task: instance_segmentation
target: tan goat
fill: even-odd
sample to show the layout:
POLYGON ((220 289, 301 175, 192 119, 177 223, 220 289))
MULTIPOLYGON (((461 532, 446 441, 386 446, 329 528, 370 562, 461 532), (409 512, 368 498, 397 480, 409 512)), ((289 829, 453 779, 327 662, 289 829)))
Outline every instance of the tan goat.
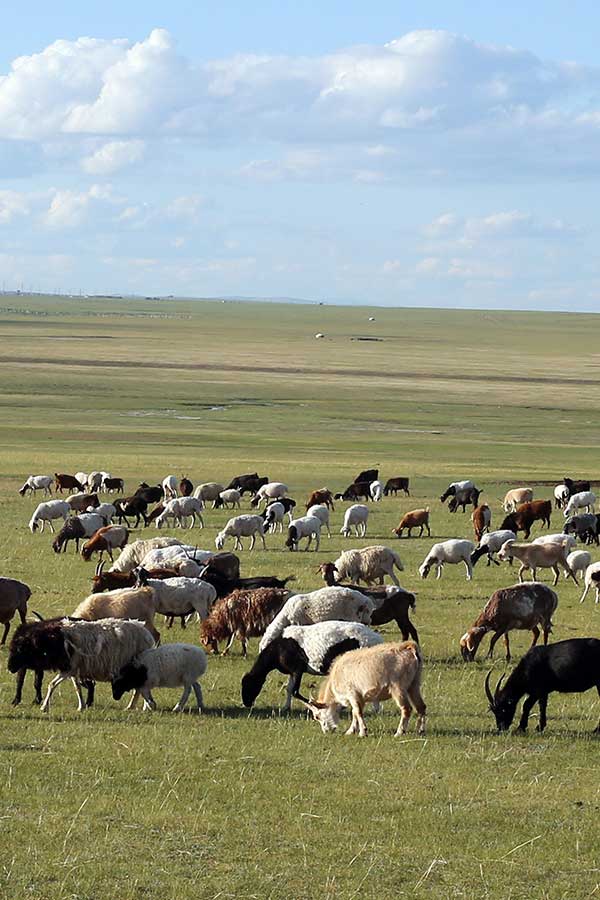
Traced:
POLYGON ((514 557, 521 561, 521 566, 519 570, 519 581, 524 582, 523 574, 528 568, 531 572, 533 580, 537 581, 536 574, 538 568, 551 568, 554 573, 553 587, 558 583, 560 572, 559 567, 563 568, 567 577, 571 577, 577 585, 577 580, 567 560, 568 549, 563 543, 529 544, 518 544, 512 540, 508 540, 503 545, 498 553, 498 558, 502 560, 510 560, 514 557))

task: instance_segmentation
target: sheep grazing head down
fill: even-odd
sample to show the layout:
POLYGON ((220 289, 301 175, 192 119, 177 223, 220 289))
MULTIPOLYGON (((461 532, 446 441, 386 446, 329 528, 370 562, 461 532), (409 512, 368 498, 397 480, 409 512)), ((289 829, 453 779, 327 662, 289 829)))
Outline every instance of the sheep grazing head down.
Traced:
POLYGON ((131 662, 124 666, 116 677, 112 679, 112 692, 114 700, 120 700, 124 693, 141 688, 147 680, 147 670, 145 666, 131 662))
POLYGON ((424 562, 419 568, 419 574, 422 579, 426 579, 431 569, 431 564, 424 562))

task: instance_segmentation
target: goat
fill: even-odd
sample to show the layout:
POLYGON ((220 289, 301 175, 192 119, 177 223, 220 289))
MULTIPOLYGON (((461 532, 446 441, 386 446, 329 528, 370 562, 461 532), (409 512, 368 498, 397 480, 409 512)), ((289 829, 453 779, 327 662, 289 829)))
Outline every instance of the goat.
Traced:
POLYGON ((486 504, 482 504, 474 509, 471 516, 471 520, 474 528, 475 541, 480 542, 482 537, 485 532, 489 532, 491 521, 491 512, 490 507, 486 504))
POLYGON ((39 490, 43 490, 44 495, 52 495, 52 486, 53 480, 52 476, 39 475, 37 476, 29 476, 18 492, 21 496, 25 496, 28 490, 35 494, 39 490))
POLYGON ((52 533, 54 533, 53 520, 61 518, 66 522, 70 512, 70 508, 65 500, 52 500, 40 503, 35 509, 29 522, 28 526, 32 533, 38 530, 43 533, 46 521, 48 524, 52 533))
POLYGON ((500 526, 500 530, 510 530, 518 534, 519 530, 525 532, 524 536, 526 540, 530 537, 531 529, 534 522, 539 520, 549 528, 551 523, 552 503, 548 500, 539 500, 521 504, 516 511, 507 515, 500 526))
POLYGON ((390 494, 396 495, 401 489, 406 496, 410 496, 409 485, 409 478, 403 477, 394 477, 389 479, 388 479, 384 487, 384 496, 388 496, 390 494))
POLYGON ((363 499, 371 502, 370 481, 363 481, 361 482, 355 482, 348 486, 342 493, 338 493, 334 495, 334 499, 338 499, 346 501, 355 501, 363 499))
POLYGON ((486 553, 488 558, 487 565, 489 566, 493 563, 498 566, 501 564, 494 558, 494 553, 497 553, 505 542, 509 540, 516 540, 517 536, 515 532, 506 529, 489 532, 482 536, 478 546, 471 555, 471 563, 473 567, 481 557, 486 553))
POLYGON ((83 547, 81 552, 82 558, 86 561, 90 560, 94 552, 98 552, 101 559, 104 552, 107 552, 112 563, 114 561, 112 551, 115 549, 121 549, 127 544, 129 537, 129 530, 122 526, 118 526, 111 525, 99 529, 83 547))
POLYGON ((18 612, 22 624, 26 623, 27 603, 31 596, 31 590, 28 585, 15 579, 4 577, 0 577, 0 624, 4 624, 4 632, 0 642, 0 646, 4 646, 10 629, 10 624, 16 612, 18 612))
POLYGON ((473 570, 471 562, 471 556, 475 549, 475 544, 468 540, 451 539, 446 541, 434 544, 418 570, 421 578, 425 579, 434 565, 436 569, 436 579, 441 578, 444 563, 457 564, 462 561, 465 565, 468 581, 472 580, 473 570))
POLYGON ((507 513, 514 512, 521 503, 533 501, 533 490, 530 488, 515 488, 508 491, 505 496, 502 505, 504 512, 507 513))
POLYGON ((559 566, 563 568, 568 576, 572 578, 577 585, 577 580, 567 561, 567 548, 563 543, 534 544, 518 544, 511 540, 507 540, 498 553, 498 558, 503 561, 509 558, 517 558, 522 562, 519 571, 519 581, 523 582, 523 572, 529 569, 535 582, 538 568, 551 568, 554 573, 553 587, 557 585, 559 578, 559 566))
POLYGON ((308 511, 311 507, 315 506, 324 505, 334 511, 335 511, 333 500, 333 494, 328 488, 324 487, 324 488, 312 491, 305 505, 305 509, 308 511))
POLYGON ((81 482, 75 477, 68 474, 60 473, 54 473, 55 487, 56 492, 62 493, 63 490, 83 492, 85 489, 85 483, 81 482))
POLYGON ((261 487, 269 482, 268 476, 261 477, 255 472, 236 476, 231 480, 226 489, 235 489, 239 491, 242 496, 247 493, 254 495, 261 487))
POLYGON ((333 565, 338 573, 339 580, 347 579, 356 583, 363 581, 367 584, 371 584, 377 581, 382 585, 387 574, 396 586, 400 586, 394 571, 394 567, 403 572, 404 567, 398 554, 390 548, 380 545, 373 545, 366 548, 343 551, 333 565))
POLYGON ((191 481, 183 476, 179 484, 179 492, 182 497, 188 497, 192 495, 193 491, 193 485, 191 481))
POLYGON ((402 538, 402 533, 405 529, 408 530, 408 538, 410 538, 412 529, 420 527, 419 537, 422 536, 424 528, 426 528, 428 536, 431 536, 429 521, 429 507, 426 508, 413 510, 408 512, 403 515, 397 527, 391 530, 398 538, 402 538))

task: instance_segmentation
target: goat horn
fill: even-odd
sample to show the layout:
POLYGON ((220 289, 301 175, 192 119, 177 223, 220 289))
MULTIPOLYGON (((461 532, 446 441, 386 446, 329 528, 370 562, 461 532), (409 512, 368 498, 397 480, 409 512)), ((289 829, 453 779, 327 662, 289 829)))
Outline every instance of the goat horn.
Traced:
POLYGON ((498 696, 501 686, 502 682, 506 676, 504 673, 500 678, 496 686, 496 688, 494 694, 494 700, 496 700, 498 696))
POLYGON ((34 610, 32 610, 32 614, 40 621, 44 621, 44 617, 39 613, 34 610))
POLYGON ((294 695, 295 697, 308 707, 312 707, 312 703, 311 700, 306 698, 298 692, 297 691, 294 695))
POLYGON ((491 678, 492 670, 490 669, 487 674, 485 681, 485 691, 491 708, 494 709, 495 703, 495 699, 491 692, 489 683, 491 678))

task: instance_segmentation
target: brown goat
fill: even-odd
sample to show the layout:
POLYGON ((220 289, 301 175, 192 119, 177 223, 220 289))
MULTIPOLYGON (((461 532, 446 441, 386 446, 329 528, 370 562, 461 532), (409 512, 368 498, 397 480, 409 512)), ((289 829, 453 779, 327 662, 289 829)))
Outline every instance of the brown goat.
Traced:
POLYGON ((112 553, 113 549, 121 549, 127 544, 130 533, 128 529, 123 526, 117 525, 110 525, 99 529, 95 533, 82 547, 81 554, 84 561, 89 561, 94 552, 98 552, 101 559, 104 552, 107 552, 112 563, 114 561, 112 553))
MULTIPOLYGON (((109 571, 103 572, 104 562, 98 562, 92 582, 91 594, 101 593, 105 591, 121 589, 135 586, 137 582, 137 573, 133 570, 126 573, 109 571)), ((179 576, 178 569, 157 568, 148 571, 148 577, 155 579, 165 579, 179 576)))
POLYGON ((402 518, 397 528, 392 529, 392 533, 396 534, 399 539, 402 535, 403 530, 407 529, 409 539, 411 536, 411 532, 413 528, 420 527, 419 538, 423 533, 423 528, 427 529, 428 536, 431 536, 429 521, 429 507, 422 509, 418 509, 407 512, 402 518))
POLYGON ((516 511, 506 516, 503 522, 500 526, 500 530, 510 530, 516 533, 523 530, 525 539, 529 538, 532 526, 535 521, 540 520, 543 525, 550 527, 550 523, 552 510, 552 502, 549 500, 538 500, 525 503, 518 506, 516 511))
POLYGON ((229 640, 223 654, 227 654, 236 637, 242 642, 242 656, 247 657, 247 638, 262 636, 267 628, 283 606, 290 592, 281 589, 273 588, 259 588, 250 590, 237 590, 215 603, 208 617, 202 622, 200 631, 201 643, 212 648, 212 653, 218 653, 218 641, 229 640))
POLYGON ((85 488, 75 477, 68 474, 60 473, 54 473, 55 481, 55 491, 62 493, 63 490, 83 492, 85 488))
POLYGON ((321 489, 313 491, 310 495, 305 506, 306 510, 315 505, 325 505, 333 511, 335 511, 333 500, 333 495, 331 491, 325 487, 321 489))
POLYGON ((474 527, 475 541, 480 542, 484 533, 489 530, 491 522, 491 512, 490 508, 487 504, 483 504, 476 507, 473 511, 471 518, 474 527))

